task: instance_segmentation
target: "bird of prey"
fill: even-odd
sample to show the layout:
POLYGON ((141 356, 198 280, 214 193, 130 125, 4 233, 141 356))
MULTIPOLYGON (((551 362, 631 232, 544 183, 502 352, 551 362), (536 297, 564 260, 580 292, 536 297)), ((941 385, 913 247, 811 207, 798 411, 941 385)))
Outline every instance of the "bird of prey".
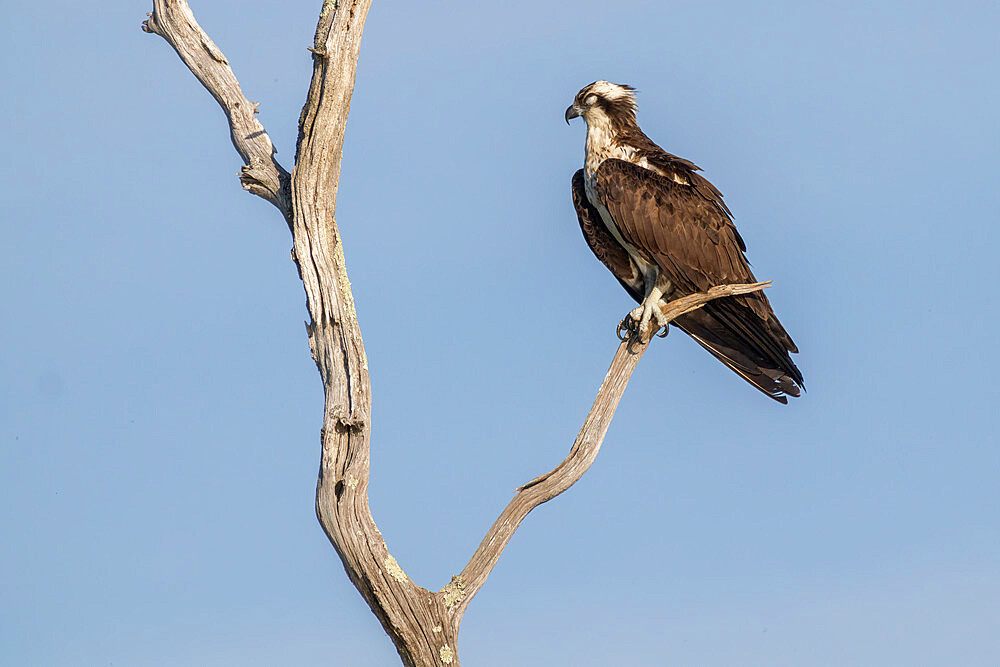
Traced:
MULTIPOLYGON (((641 336, 650 336, 667 325, 658 304, 719 285, 757 282, 744 255, 746 248, 720 192, 700 174, 697 165, 664 151, 644 134, 637 124, 634 88, 599 80, 581 89, 565 113, 565 121, 581 116, 586 123, 585 166, 572 177, 572 196, 583 234, 592 251, 640 305, 627 315, 622 325, 641 336)), ((776 401, 787 403, 787 396, 799 396, 804 377, 788 355, 798 351, 761 291, 750 294, 720 298, 673 320, 674 324, 749 383, 776 401)))

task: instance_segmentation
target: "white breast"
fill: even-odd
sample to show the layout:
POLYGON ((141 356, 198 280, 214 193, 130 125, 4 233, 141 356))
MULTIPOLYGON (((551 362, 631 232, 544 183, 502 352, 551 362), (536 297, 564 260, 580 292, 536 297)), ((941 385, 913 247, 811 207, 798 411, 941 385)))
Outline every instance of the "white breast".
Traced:
POLYGON ((588 128, 585 151, 585 173, 588 178, 592 176, 603 161, 607 159, 618 159, 638 164, 635 158, 636 151, 633 147, 620 145, 612 141, 613 135, 609 127, 596 126, 588 128))
POLYGON ((596 208, 609 232, 626 250, 647 279, 655 280, 659 269, 654 262, 631 244, 625 241, 609 212, 596 195, 594 177, 601 164, 607 159, 616 159, 625 161, 671 179, 681 185, 691 185, 687 179, 672 172, 667 173, 653 165, 644 157, 638 157, 636 148, 628 145, 621 145, 615 141, 614 131, 609 123, 601 122, 601 117, 589 120, 585 151, 585 188, 588 201, 596 208))
POLYGON ((617 159, 625 161, 663 176, 683 185, 691 185, 689 180, 673 172, 666 172, 649 163, 646 157, 637 158, 637 151, 634 147, 627 145, 621 145, 613 141, 613 133, 609 127, 605 126, 588 127, 585 151, 585 172, 588 177, 592 176, 603 162, 608 159, 617 159))

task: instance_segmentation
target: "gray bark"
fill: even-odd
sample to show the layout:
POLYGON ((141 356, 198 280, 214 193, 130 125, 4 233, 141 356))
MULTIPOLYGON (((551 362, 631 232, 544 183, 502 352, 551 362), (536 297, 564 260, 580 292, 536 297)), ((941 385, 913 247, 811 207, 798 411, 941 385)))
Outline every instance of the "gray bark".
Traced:
MULTIPOLYGON (((458 666, 457 639, 462 616, 473 596, 480 590, 516 529, 531 510, 569 488, 585 473, 596 457, 615 410, 648 341, 619 345, 592 407, 566 459, 553 470, 521 486, 460 573, 438 592, 414 584, 390 553, 370 513, 368 500, 371 396, 367 362, 335 214, 344 137, 363 30, 371 0, 323 1, 313 44, 313 76, 300 119, 295 164, 291 175, 276 161, 270 138, 255 116, 257 106, 246 99, 224 55, 197 23, 185 0, 154 0, 154 10, 142 28, 163 37, 221 106, 229 122, 232 142, 244 163, 239 179, 245 189, 277 206, 293 234, 294 257, 305 289, 310 321, 307 326, 309 346, 323 382, 325 398, 315 513, 349 576, 394 643, 404 664, 411 667, 458 666)), ((720 297, 763 289, 765 282, 752 285, 728 285, 664 305, 664 314, 671 319, 720 297)))

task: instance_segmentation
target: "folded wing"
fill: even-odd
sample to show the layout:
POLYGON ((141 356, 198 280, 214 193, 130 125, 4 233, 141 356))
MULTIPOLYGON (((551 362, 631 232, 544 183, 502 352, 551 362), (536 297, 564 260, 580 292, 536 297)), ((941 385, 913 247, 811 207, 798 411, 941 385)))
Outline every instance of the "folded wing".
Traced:
MULTIPOLYGON (((643 299, 643 279, 629 251, 658 266, 676 287, 670 298, 705 291, 716 285, 757 282, 743 253, 744 245, 716 188, 682 162, 661 168, 658 173, 621 160, 605 160, 594 175, 594 192, 629 248, 623 247, 608 231, 599 211, 587 199, 583 170, 574 175, 572 185, 574 203, 587 244, 638 303, 643 299)), ((788 354, 798 351, 762 293, 721 298, 675 320, 675 324, 745 380, 775 400, 787 403, 786 395, 798 396, 803 377, 788 354)))

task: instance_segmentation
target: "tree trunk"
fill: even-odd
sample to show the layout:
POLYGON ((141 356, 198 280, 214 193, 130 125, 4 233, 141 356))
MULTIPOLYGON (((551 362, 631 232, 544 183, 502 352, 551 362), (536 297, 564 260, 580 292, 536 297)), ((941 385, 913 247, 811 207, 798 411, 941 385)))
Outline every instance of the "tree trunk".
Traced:
MULTIPOLYGON (((244 188, 272 203, 281 212, 293 235, 293 256, 303 283, 311 320, 307 326, 309 346, 324 385, 325 398, 316 507, 317 516, 351 580, 395 644, 404 664, 411 667, 458 666, 457 639, 463 612, 487 578, 516 529, 531 510, 569 488, 585 473, 596 457, 615 410, 648 341, 625 341, 619 346, 592 407, 566 459, 554 469, 519 488, 459 575, 439 591, 430 591, 413 583, 390 553, 370 513, 368 499, 371 397, 368 367, 335 215, 343 144, 363 29, 371 0, 323 1, 313 44, 313 76, 300 119, 295 164, 291 175, 275 160, 272 142, 255 116, 257 106, 246 99, 224 55, 199 26, 185 0, 154 0, 154 10, 142 28, 163 37, 221 106, 229 121, 232 142, 245 164, 239 177, 244 188)), ((718 297, 760 290, 768 283, 722 286, 663 305, 664 313, 670 320, 718 297)))

